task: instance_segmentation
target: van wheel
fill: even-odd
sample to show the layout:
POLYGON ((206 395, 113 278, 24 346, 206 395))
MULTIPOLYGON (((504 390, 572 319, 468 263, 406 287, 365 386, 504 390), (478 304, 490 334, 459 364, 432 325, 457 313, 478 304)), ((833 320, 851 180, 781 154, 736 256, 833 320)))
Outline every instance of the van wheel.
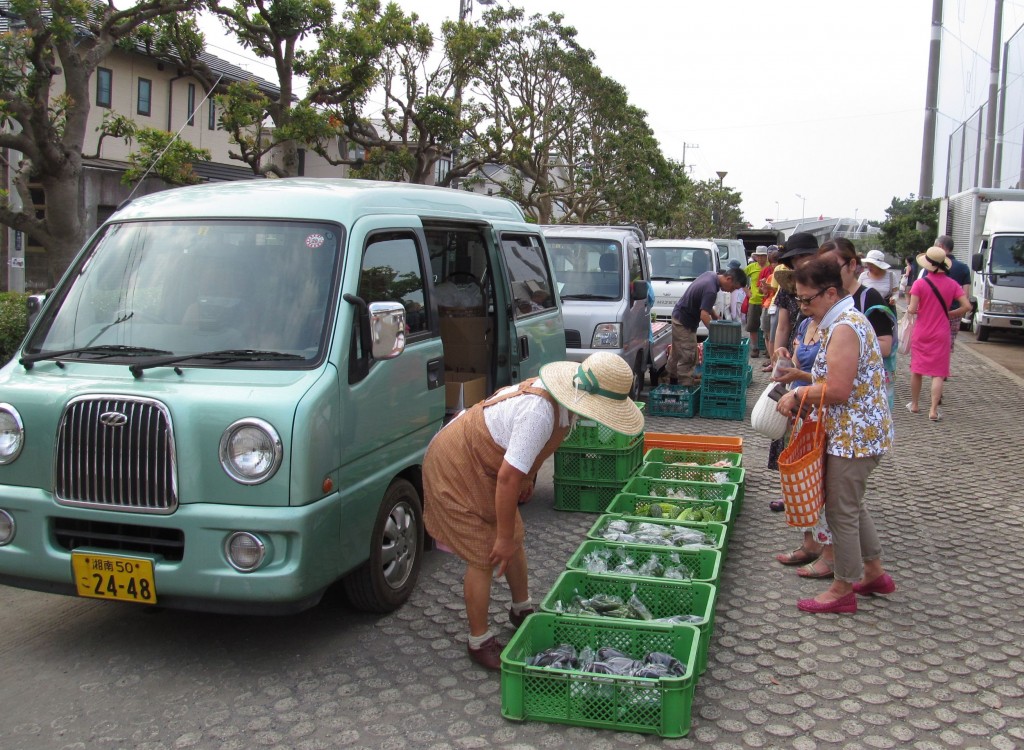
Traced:
POLYGON ((987 342, 990 334, 990 327, 981 325, 976 319, 973 324, 975 337, 978 342, 987 342))
POLYGON ((380 505, 371 538, 370 559, 343 580, 344 587, 352 605, 363 611, 383 613, 393 611, 407 601, 417 581, 422 560, 424 533, 421 499, 412 484, 402 479, 396 479, 389 487, 380 505))

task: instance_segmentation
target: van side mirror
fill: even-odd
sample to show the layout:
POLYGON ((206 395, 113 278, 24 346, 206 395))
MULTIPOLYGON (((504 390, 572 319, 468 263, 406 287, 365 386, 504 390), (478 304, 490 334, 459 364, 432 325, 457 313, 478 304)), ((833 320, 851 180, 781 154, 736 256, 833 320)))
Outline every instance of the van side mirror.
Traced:
POLYGON ((44 294, 40 295, 29 295, 26 300, 27 316, 27 321, 28 327, 31 327, 39 313, 47 295, 44 294))
POLYGON ((640 280, 631 282, 631 298, 633 301, 642 300, 646 300, 648 296, 648 282, 640 280))
POLYGON ((371 337, 371 353, 374 360, 384 360, 396 358, 404 351, 406 340, 406 310, 402 304, 393 302, 375 302, 369 304, 370 329, 371 337))
POLYGON ((983 253, 977 253, 972 256, 971 261, 971 267, 973 271, 978 272, 983 272, 983 253))

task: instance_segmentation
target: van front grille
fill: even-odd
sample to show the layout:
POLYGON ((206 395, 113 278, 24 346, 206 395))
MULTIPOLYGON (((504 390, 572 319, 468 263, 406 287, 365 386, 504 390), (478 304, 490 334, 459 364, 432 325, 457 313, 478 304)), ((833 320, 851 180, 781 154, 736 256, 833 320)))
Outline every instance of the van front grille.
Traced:
POLYGON ((176 467, 173 432, 169 413, 164 405, 151 399, 129 399, 113 396, 90 396, 73 399, 65 408, 58 430, 55 463, 55 491, 58 502, 65 505, 86 506, 131 512, 169 514, 177 508, 176 467))
POLYGON ((183 531, 176 529, 166 529, 127 524, 100 522, 56 517, 53 522, 53 532, 58 547, 70 551, 84 547, 105 551, 141 553, 148 555, 158 555, 168 561, 176 562, 183 560, 185 540, 183 531))

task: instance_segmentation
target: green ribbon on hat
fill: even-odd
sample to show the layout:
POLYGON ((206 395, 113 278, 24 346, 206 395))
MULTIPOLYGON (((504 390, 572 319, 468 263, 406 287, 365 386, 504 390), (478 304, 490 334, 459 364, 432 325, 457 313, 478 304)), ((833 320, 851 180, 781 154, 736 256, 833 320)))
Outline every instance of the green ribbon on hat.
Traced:
POLYGON ((576 375, 574 379, 580 389, 590 394, 602 396, 618 401, 623 401, 628 398, 628 394, 609 391, 600 387, 596 376, 590 371, 584 370, 582 364, 578 368, 576 375))

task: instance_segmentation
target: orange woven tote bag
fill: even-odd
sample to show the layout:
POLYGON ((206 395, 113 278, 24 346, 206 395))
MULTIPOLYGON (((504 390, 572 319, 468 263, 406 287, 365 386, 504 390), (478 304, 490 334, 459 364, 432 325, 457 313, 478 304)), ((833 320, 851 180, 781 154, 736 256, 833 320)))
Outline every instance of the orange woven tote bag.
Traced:
MULTIPOLYGON (((800 426, 780 455, 778 461, 787 524, 796 527, 809 527, 815 525, 824 500, 824 469, 825 437, 822 424, 822 412, 825 390, 823 382, 822 392, 815 419, 803 418, 800 426)), ((803 414, 807 391, 805 389, 801 402, 799 414, 803 414)))

